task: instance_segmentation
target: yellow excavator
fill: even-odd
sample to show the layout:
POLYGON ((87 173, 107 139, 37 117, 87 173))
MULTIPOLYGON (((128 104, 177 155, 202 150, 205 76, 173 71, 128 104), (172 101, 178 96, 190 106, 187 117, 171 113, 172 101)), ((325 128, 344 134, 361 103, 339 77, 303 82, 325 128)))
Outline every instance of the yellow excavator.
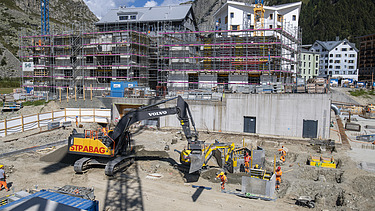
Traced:
POLYGON ((82 173, 87 169, 96 165, 105 165, 105 174, 109 176, 113 175, 115 172, 130 164, 135 156, 131 144, 131 134, 129 130, 130 126, 135 123, 142 120, 153 119, 164 116, 176 114, 179 120, 186 138, 188 142, 189 160, 192 165, 190 167, 189 172, 195 172, 201 169, 202 165, 204 145, 204 142, 198 140, 198 134, 188 105, 181 96, 180 96, 162 101, 161 102, 139 108, 128 112, 122 117, 114 129, 107 132, 105 131, 92 131, 88 130, 83 133, 78 133, 74 129, 68 140, 68 153, 83 155, 84 157, 76 161, 74 165, 75 172, 82 173), (176 99, 177 98, 177 106, 166 108, 158 108, 157 106, 163 103, 176 99), (190 120, 194 129, 193 133, 190 128, 190 120))
MULTIPOLYGON (((216 140, 214 141, 216 142, 204 147, 203 152, 202 158, 199 163, 198 161, 191 162, 192 150, 190 149, 185 149, 181 151, 175 150, 176 152, 180 153, 180 163, 184 165, 190 166, 190 169, 199 169, 199 170, 208 166, 208 161, 214 156, 218 162, 219 166, 224 167, 229 164, 232 163, 232 153, 235 149, 235 144, 233 143, 221 143, 216 140), (219 151, 222 153, 215 153, 219 151)), ((189 173, 193 173, 190 170, 189 173)))

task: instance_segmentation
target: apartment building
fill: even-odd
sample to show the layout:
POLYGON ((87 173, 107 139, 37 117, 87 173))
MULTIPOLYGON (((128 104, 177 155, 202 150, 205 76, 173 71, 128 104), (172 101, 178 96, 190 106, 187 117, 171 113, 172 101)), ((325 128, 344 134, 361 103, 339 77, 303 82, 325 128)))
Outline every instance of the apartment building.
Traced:
POLYGON ((372 81, 375 74, 375 34, 369 34, 371 35, 366 35, 359 37, 358 38, 360 42, 359 61, 359 80, 362 81, 372 81))
POLYGON ((329 76, 332 78, 337 78, 358 80, 358 71, 357 66, 358 50, 355 46, 355 44, 350 42, 346 39, 340 41, 337 37, 336 41, 316 41, 309 50, 320 54, 319 69, 319 74, 323 76, 329 76))
POLYGON ((319 74, 319 60, 320 54, 316 52, 313 52, 303 49, 300 55, 300 58, 301 62, 299 68, 300 69, 299 73, 301 77, 305 79, 306 82, 308 79, 317 77, 319 74))

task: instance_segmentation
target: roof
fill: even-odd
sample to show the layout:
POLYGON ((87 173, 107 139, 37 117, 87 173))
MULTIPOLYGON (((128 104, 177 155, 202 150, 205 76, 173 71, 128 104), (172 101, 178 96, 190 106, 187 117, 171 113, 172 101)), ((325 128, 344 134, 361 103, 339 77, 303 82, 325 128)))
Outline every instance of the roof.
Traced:
POLYGON ((15 201, 0 207, 2 211, 3 210, 39 210, 34 207, 44 207, 44 210, 63 210, 70 211, 81 210, 94 211, 98 210, 98 202, 71 196, 57 193, 43 190, 15 201))
MULTIPOLYGON (((294 7, 301 7, 302 3, 300 0, 299 2, 295 2, 291 3, 277 5, 269 6, 264 5, 264 7, 263 8, 267 10, 279 10, 294 7)), ((255 6, 255 4, 250 4, 241 2, 231 1, 227 1, 223 6, 216 11, 213 15, 214 16, 218 13, 224 8, 228 6, 228 4, 243 6, 250 7, 250 8, 254 8, 255 6)))
POLYGON ((177 21, 185 19, 189 12, 192 6, 191 4, 185 4, 183 5, 164 6, 152 7, 138 7, 130 8, 122 7, 115 9, 110 10, 100 21, 96 22, 96 24, 112 23, 131 22, 153 22, 158 21, 173 20, 177 21), (119 20, 120 15, 137 15, 136 19, 132 20, 119 20))
POLYGON ((316 44, 317 43, 327 50, 330 51, 339 45, 344 42, 348 42, 346 43, 351 46, 354 50, 358 52, 359 51, 355 46, 355 44, 350 42, 345 38, 344 40, 336 41, 322 41, 316 40, 316 44))

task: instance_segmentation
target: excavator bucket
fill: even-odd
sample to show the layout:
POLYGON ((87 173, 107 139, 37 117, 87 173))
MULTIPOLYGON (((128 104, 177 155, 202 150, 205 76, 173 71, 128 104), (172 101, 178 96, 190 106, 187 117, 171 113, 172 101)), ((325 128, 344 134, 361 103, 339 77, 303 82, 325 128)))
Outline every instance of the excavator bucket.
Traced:
POLYGON ((204 156, 203 156, 200 154, 190 154, 190 165, 189 174, 201 170, 202 167, 204 162, 204 156))

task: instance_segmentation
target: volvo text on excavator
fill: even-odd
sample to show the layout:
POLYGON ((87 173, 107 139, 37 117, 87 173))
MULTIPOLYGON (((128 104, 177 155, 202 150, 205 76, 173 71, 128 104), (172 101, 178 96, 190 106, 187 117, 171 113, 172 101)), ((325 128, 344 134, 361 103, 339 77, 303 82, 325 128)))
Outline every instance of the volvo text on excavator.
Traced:
POLYGON ((134 159, 134 152, 132 152, 131 139, 131 134, 129 130, 130 126, 135 123, 142 120, 152 119, 164 116, 177 114, 177 117, 183 129, 183 131, 188 142, 188 148, 190 151, 190 161, 191 163, 189 172, 194 172, 200 170, 204 159, 202 155, 204 148, 204 142, 198 140, 198 134, 188 105, 181 96, 176 97, 130 111, 122 117, 114 129, 107 132, 86 130, 84 133, 77 133, 74 129, 72 134, 69 136, 68 143, 69 148, 67 153, 83 155, 85 156, 75 162, 74 167, 75 172, 81 173, 92 166, 97 165, 105 165, 105 174, 110 176, 123 167, 130 164, 134 159), (172 100, 177 99, 177 106, 166 108, 158 108, 157 106, 172 100), (193 133, 190 128, 190 120, 194 129, 193 133))

